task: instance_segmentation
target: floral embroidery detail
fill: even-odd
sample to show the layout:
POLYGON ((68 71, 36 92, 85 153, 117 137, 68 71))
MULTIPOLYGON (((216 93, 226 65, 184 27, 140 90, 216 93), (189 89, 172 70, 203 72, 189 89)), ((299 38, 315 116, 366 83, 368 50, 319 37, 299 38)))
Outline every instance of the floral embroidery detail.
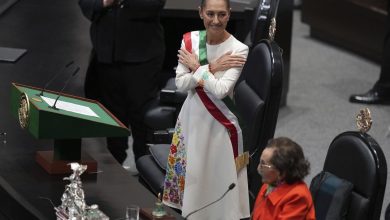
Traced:
POLYGON ((177 149, 176 145, 172 144, 171 143, 170 152, 172 154, 173 154, 177 153, 177 149))
POLYGON ((172 142, 168 159, 167 169, 164 183, 163 200, 171 204, 174 204, 181 208, 182 204, 184 191, 185 180, 186 164, 186 152, 185 147, 183 142, 184 138, 182 133, 181 124, 179 120, 178 120, 176 125, 174 134, 173 135, 172 142))

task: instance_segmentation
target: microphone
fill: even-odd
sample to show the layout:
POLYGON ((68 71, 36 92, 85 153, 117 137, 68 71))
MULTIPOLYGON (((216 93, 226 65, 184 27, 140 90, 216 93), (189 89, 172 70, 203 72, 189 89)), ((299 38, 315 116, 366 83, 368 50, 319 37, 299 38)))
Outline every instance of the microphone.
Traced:
POLYGON ((187 220, 189 216, 193 215, 193 214, 202 210, 218 202, 224 198, 228 192, 232 190, 234 187, 235 189, 236 184, 235 183, 231 183, 228 188, 222 196, 218 199, 202 207, 191 212, 185 216, 184 220, 187 220))
POLYGON ((56 99, 55 100, 54 104, 50 107, 57 110, 56 105, 57 102, 61 95, 63 91, 67 86, 68 84, 75 75, 77 75, 78 71, 79 73, 80 67, 77 67, 76 69, 70 77, 69 77, 60 91, 56 99))
POLYGON ((38 96, 43 96, 44 92, 47 88, 54 80, 55 79, 60 75, 65 72, 66 69, 74 63, 74 61, 70 61, 70 62, 66 64, 62 70, 58 72, 45 84, 43 88, 39 94, 35 94, 38 96))

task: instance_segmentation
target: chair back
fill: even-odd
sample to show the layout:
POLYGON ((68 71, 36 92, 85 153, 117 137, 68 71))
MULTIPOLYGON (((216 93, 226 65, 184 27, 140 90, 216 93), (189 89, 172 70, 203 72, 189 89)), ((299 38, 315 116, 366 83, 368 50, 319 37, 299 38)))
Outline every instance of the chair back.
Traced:
MULTIPOLYGON (((353 184, 353 188, 347 213, 347 220, 379 220, 381 212, 387 177, 387 166, 385 157, 383 152, 378 144, 369 134, 360 132, 345 132, 337 136, 332 142, 329 148, 325 161, 323 170, 329 172, 338 177, 346 180, 353 184)), ((314 201, 315 203, 322 201, 314 201)))
POLYGON ((252 198, 253 200, 258 191, 261 184, 261 180, 256 168, 259 162, 259 158, 262 151, 266 145, 269 139, 273 138, 275 130, 280 104, 282 89, 283 67, 281 50, 276 43, 268 40, 262 40, 251 50, 243 69, 240 78, 237 83, 234 90, 234 99, 238 112, 238 116, 242 126, 244 141, 244 150, 253 154, 248 169, 248 173, 249 189, 253 195, 252 198))

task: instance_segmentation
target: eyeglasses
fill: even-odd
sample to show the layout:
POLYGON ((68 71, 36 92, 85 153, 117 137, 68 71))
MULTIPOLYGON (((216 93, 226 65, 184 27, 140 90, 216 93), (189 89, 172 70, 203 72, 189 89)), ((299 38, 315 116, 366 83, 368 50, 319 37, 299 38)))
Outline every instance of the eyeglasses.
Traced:
POLYGON ((274 166, 269 164, 264 163, 266 162, 261 161, 260 164, 259 163, 261 169, 274 169, 274 166))

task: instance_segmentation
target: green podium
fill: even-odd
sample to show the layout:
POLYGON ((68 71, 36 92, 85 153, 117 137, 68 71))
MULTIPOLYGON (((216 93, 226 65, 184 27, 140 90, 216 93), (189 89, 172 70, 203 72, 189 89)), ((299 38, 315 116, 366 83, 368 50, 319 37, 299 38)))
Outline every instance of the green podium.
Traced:
POLYGON ((54 139, 54 146, 52 151, 38 151, 36 155, 36 160, 49 174, 56 174, 69 173, 71 169, 66 165, 71 162, 78 162, 88 166, 87 172, 97 172, 97 162, 90 156, 81 150, 81 138, 86 137, 112 137, 129 136, 129 129, 125 126, 99 102, 79 97, 47 90, 42 93, 42 89, 15 83, 12 83, 11 100, 11 109, 13 116, 19 119, 20 126, 27 130, 37 139, 54 139))

